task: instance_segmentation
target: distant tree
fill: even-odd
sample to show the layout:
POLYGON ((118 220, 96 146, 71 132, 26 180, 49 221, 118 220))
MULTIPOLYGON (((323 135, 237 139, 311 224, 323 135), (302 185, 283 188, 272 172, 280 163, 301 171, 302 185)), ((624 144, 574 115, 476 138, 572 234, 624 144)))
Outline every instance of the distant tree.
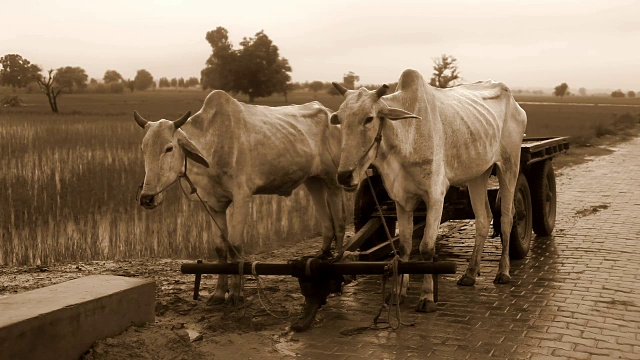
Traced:
POLYGON ((317 96, 317 92, 323 89, 324 87, 324 83, 320 81, 314 81, 308 84, 310 85, 308 86, 309 90, 313 91, 316 96, 317 96))
POLYGON ((282 89, 281 92, 284 96, 285 103, 286 102, 288 102, 288 95, 292 90, 293 92, 294 87, 293 83, 286 83, 282 89))
POLYGON ((455 82, 461 79, 456 58, 450 55, 442 54, 440 58, 433 58, 434 65, 433 67, 434 71, 430 80, 430 85, 439 88, 445 88, 453 86, 455 82))
POLYGON ((631 98, 635 98, 636 96, 636 92, 632 91, 628 91, 627 96, 627 97, 631 98))
POLYGON ((292 85, 290 82, 291 78, 289 73, 291 69, 287 59, 281 57, 279 66, 282 67, 281 71, 276 71, 276 74, 272 80, 274 88, 274 92, 282 93, 284 96, 286 102, 288 102, 288 94, 292 89, 292 85))
POLYGON ((125 86, 123 82, 117 82, 113 81, 102 85, 105 85, 109 93, 119 94, 124 92, 125 86))
POLYGON ((163 77, 159 79, 158 86, 160 88, 166 88, 170 87, 170 83, 168 79, 165 77, 163 77))
POLYGON ((103 78, 104 83, 116 82, 120 82, 124 80, 123 79, 122 75, 118 72, 114 70, 107 70, 104 75, 103 78))
POLYGON ((563 98, 564 96, 568 94, 568 89, 569 87, 566 82, 565 84, 563 81, 563 83, 555 87, 553 93, 555 96, 563 98))
POLYGON ((227 91, 244 93, 248 96, 250 102, 254 102, 255 98, 268 96, 276 92, 286 92, 290 77, 291 67, 287 59, 280 57, 278 48, 263 31, 256 33, 254 37, 244 38, 240 44, 241 48, 235 50, 229 41, 227 29, 220 27, 207 33, 206 38, 214 51, 206 63, 207 67, 202 70, 202 87, 206 89, 221 89, 227 91))
POLYGON ((611 93, 611 97, 618 98, 624 98, 626 94, 619 89, 617 90, 616 90, 611 93))
POLYGON ((185 85, 188 87, 196 87, 198 86, 200 82, 199 82, 198 78, 194 77, 190 77, 185 81, 185 85))
POLYGON ((134 80, 128 79, 125 82, 125 86, 133 93, 136 88, 136 84, 134 80))
POLYGON ((80 67, 76 67, 66 66, 57 69, 55 73, 55 81, 58 86, 66 91, 70 93, 80 90, 85 89, 87 85, 88 77, 85 70, 80 67))
POLYGON ((172 78, 170 81, 170 82, 171 87, 175 87, 174 88, 178 86, 178 80, 176 78, 172 78))
POLYGON ((90 78, 89 83, 90 86, 94 86, 98 84, 98 80, 94 78, 90 78))
POLYGON ((0 58, 0 65, 3 67, 0 70, 0 85, 11 86, 14 88, 22 88, 26 86, 39 78, 41 69, 39 66, 30 63, 30 61, 17 54, 7 54, 0 58))
POLYGON ((343 75, 343 82, 344 86, 348 89, 355 89, 355 83, 359 81, 360 81, 360 77, 350 70, 349 72, 343 75))
POLYGON ((586 88, 582 87, 580 89, 579 87, 579 91, 578 89, 580 95, 583 96, 587 96, 587 92, 586 88))
POLYGON ((206 39, 212 48, 212 53, 206 61, 206 66, 201 72, 201 85, 203 89, 220 89, 228 91, 235 91, 234 77, 236 77, 235 70, 237 63, 238 51, 233 49, 233 46, 229 40, 228 35, 228 31, 223 27, 218 27, 214 30, 207 32, 206 39))
POLYGON ((178 87, 184 88, 185 86, 185 82, 184 77, 183 79, 182 77, 178 79, 177 83, 178 87))
POLYGON ((280 57, 278 48, 264 32, 260 31, 250 38, 244 38, 240 44, 242 47, 237 54, 238 63, 235 67, 234 78, 234 86, 233 90, 246 94, 249 98, 249 102, 253 103, 256 97, 265 97, 270 95, 275 92, 279 91, 289 82, 290 78, 288 73, 292 70, 287 59, 280 57))
POLYGON ((153 86, 154 80, 153 82, 153 77, 147 70, 143 69, 137 71, 136 77, 134 79, 134 85, 135 89, 141 91, 146 90, 153 86))
POLYGON ((57 99, 63 89, 56 84, 56 73, 54 69, 50 69, 48 72, 48 76, 46 79, 42 76, 37 77, 37 81, 40 86, 43 93, 47 96, 50 107, 53 113, 57 113, 58 111, 57 99))

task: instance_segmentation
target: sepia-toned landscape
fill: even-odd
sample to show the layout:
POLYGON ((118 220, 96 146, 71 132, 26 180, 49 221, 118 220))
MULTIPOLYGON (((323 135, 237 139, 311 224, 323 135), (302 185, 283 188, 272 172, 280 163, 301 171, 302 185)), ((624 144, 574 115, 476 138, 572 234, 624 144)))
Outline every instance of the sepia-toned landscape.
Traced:
POLYGON ((2 4, 0 26, 0 360, 45 359, 120 360, 273 359, 640 359, 640 205, 640 101, 639 2, 626 0, 450 1, 174 1, 45 2, 28 0, 2 4), (201 201, 189 193, 195 186, 201 201))

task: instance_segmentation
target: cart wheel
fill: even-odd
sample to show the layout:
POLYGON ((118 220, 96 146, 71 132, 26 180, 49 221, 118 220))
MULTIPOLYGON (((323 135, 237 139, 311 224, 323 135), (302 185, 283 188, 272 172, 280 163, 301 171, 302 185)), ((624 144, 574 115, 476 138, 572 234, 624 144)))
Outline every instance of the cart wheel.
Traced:
POLYGON ((525 258, 529 251, 532 235, 532 204, 530 190, 526 178, 523 173, 520 173, 517 180, 514 198, 513 210, 514 214, 513 224, 510 237, 509 252, 510 258, 516 260, 525 258))
MULTIPOLYGON (((377 211, 375 201, 372 196, 370 188, 365 179, 360 185, 355 195, 354 202, 354 223, 355 231, 358 232, 369 220, 373 213, 377 211)), ((379 202, 381 203, 390 199, 379 175, 375 175, 370 177, 374 189, 379 202)), ((371 238, 375 243, 368 242, 368 246, 373 246, 388 240, 384 228, 382 226, 372 234, 371 238)), ((392 237, 394 236, 396 227, 396 222, 394 218, 386 219, 387 226, 392 237)))
POLYGON ((547 236, 552 234, 555 225, 556 213, 556 186, 554 170, 551 161, 547 160, 534 166, 530 172, 531 182, 531 189, 533 225, 533 229, 536 234, 540 236, 547 236))

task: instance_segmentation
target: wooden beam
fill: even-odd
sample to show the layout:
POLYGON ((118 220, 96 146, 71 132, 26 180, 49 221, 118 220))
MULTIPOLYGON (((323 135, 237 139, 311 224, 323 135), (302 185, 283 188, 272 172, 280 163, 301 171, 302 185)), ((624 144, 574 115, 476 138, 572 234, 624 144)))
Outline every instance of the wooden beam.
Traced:
POLYGON ((374 232, 382 225, 380 218, 371 218, 351 239, 350 243, 345 247, 347 251, 356 251, 362 246, 365 241, 369 239, 374 232))
MULTIPOLYGON (((390 244, 390 241, 386 241, 365 251, 360 252, 359 259, 361 261, 373 261, 381 259, 387 257, 391 253, 393 248, 390 244)), ((426 222, 423 221, 414 226, 412 234, 412 239, 418 236, 422 235, 426 222)), ((392 239, 395 248, 398 249, 399 247, 399 236, 397 236, 392 239)))

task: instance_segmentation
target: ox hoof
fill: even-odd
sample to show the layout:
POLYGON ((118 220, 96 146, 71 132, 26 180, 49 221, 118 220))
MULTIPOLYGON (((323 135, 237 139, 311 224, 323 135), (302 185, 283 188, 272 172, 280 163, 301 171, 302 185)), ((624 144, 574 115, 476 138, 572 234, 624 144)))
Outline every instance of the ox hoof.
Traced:
POLYGON ((420 312, 429 313, 435 312, 437 310, 437 306, 435 302, 428 300, 424 299, 420 299, 417 305, 416 306, 416 312, 420 312))
POLYGON ((457 282, 458 285, 463 286, 471 286, 475 285, 476 279, 473 277, 465 273, 465 274, 461 276, 459 280, 457 282))
MULTIPOLYGON (((387 295, 385 299, 385 303, 391 305, 398 305, 396 302, 397 297, 391 293, 387 295)), ((403 304, 406 298, 406 295, 400 295, 399 298, 399 304, 403 304)))
POLYGON ((206 302, 206 305, 209 306, 221 305, 222 304, 225 302, 225 297, 224 295, 220 296, 216 295, 212 295, 211 298, 210 296, 206 302))
POLYGON ((290 327, 292 331, 297 332, 301 332, 307 330, 310 326, 313 319, 303 319, 301 318, 292 323, 290 327))
POLYGON ((227 304, 233 306, 240 306, 244 304, 244 296, 234 295, 229 295, 228 299, 227 300, 227 304))
POLYGON ((494 283, 499 284, 505 284, 509 283, 511 278, 509 274, 505 273, 498 273, 495 279, 494 278, 494 283))
POLYGON ((314 257, 320 260, 326 260, 332 258, 332 254, 331 250, 320 250, 314 257))

